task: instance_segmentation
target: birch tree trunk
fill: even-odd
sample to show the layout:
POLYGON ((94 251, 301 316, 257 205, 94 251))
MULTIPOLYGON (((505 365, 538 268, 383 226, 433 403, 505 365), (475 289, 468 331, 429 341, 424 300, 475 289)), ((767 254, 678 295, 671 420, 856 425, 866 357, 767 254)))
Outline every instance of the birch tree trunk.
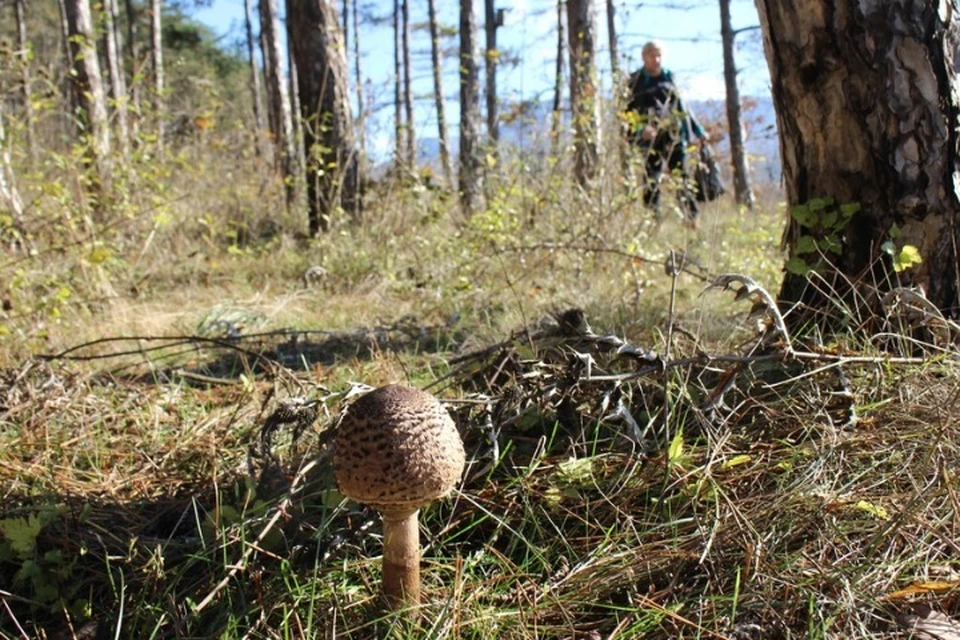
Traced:
POLYGON ((81 135, 88 150, 88 160, 96 173, 92 191, 95 197, 102 196, 109 177, 110 134, 106 105, 94 35, 90 5, 88 0, 66 0, 65 4, 70 40, 70 46, 74 70, 74 90, 80 105, 82 123, 81 135))
POLYGON ((276 137, 280 158, 281 171, 284 181, 287 206, 292 206, 295 199, 295 174, 296 158, 290 98, 281 63, 283 57, 279 34, 279 23, 277 15, 276 0, 260 0, 261 28, 264 40, 265 64, 270 70, 268 77, 268 93, 272 108, 278 119, 279 130, 276 137))
POLYGON ((289 0, 287 7, 291 48, 296 60, 304 126, 304 142, 308 164, 306 172, 310 234, 329 231, 332 215, 338 205, 351 214, 356 212, 359 198, 359 176, 348 90, 348 68, 334 0, 289 0))
POLYGON ((155 112, 158 152, 162 158, 164 151, 165 120, 164 77, 162 37, 162 0, 150 0, 151 51, 153 86, 153 107, 155 112))
POLYGON ((481 189, 480 180, 480 163, 478 146, 479 124, 479 100, 478 71, 476 57, 477 44, 476 39, 477 26, 473 0, 460 0, 460 129, 459 152, 459 186, 461 205, 464 215, 469 217, 478 210, 481 189))
POLYGON ((21 88, 24 110, 28 155, 31 165, 35 165, 37 158, 37 149, 35 131, 35 120, 32 101, 31 72, 31 64, 32 60, 31 49, 27 36, 25 0, 15 0, 15 9, 17 28, 17 42, 18 56, 20 60, 20 72, 21 88))
POLYGON ((565 40, 564 19, 565 0, 558 0, 556 5, 557 13, 557 42, 554 86, 550 136, 551 146, 550 155, 556 157, 560 136, 560 125, 562 121, 562 95, 564 64, 564 44, 565 40))
POLYGON ((126 88, 119 35, 117 29, 117 22, 119 11, 117 0, 106 0, 103 12, 104 24, 104 48, 110 76, 110 93, 113 103, 120 148, 123 158, 130 158, 130 134, 127 103, 126 88))
POLYGON ((428 0, 428 18, 431 43, 431 59, 433 75, 435 104, 437 115, 439 150, 442 169, 446 184, 452 188, 453 184, 452 169, 447 137, 447 129, 445 113, 445 102, 442 78, 442 61, 440 49, 439 32, 436 9, 436 0, 428 0))
POLYGON ((496 155, 499 138, 499 126, 497 92, 497 68, 499 60, 499 52, 497 46, 497 14, 495 6, 495 0, 484 0, 485 14, 485 35, 486 39, 485 60, 485 93, 487 129, 492 151, 496 155))
POLYGON ((567 0, 567 7, 570 65, 570 97, 574 136, 574 167, 576 182, 585 187, 595 175, 600 144, 599 103, 596 78, 595 11, 593 0, 567 0))
POLYGON ((255 150, 258 156, 263 156, 262 137, 264 129, 264 121, 262 101, 262 90, 260 81, 259 66, 256 55, 256 49, 253 31, 253 22, 251 0, 244 0, 245 24, 245 29, 248 57, 250 68, 250 81, 251 97, 253 105, 255 150))
POLYGON ((924 0, 888 0, 879 3, 856 0, 757 0, 777 116, 787 200, 794 208, 783 238, 794 260, 787 265, 795 272, 802 263, 812 263, 824 277, 814 288, 799 274, 787 273, 779 293, 783 303, 801 302, 826 313, 835 294, 823 290, 831 287, 841 295, 878 286, 881 290, 895 285, 890 255, 885 255, 884 246, 902 259, 904 246, 916 247, 923 262, 896 274, 897 284, 923 286, 929 300, 950 316, 958 315, 958 244, 957 214, 960 209, 960 176, 958 162, 958 129, 960 125, 960 90, 957 75, 958 18, 953 3, 924 0), (829 263, 818 264, 810 243, 829 257, 829 263))
POLYGON ((16 184, 15 177, 12 166, 8 142, 5 135, 4 116, 2 109, 2 101, 0 101, 0 198, 5 208, 10 211, 14 227, 23 234, 24 230, 24 204, 16 184))
POLYGON ((727 114, 734 192, 736 202, 753 210, 754 198, 750 185, 748 161, 745 151, 741 113, 741 104, 737 79, 737 70, 734 56, 735 46, 735 33, 732 27, 730 8, 730 0, 719 0, 721 23, 721 31, 723 54, 726 109, 727 114))
POLYGON ((409 0, 402 0, 402 41, 403 63, 403 88, 405 120, 407 166, 412 169, 417 165, 413 108, 412 86, 411 73, 412 75, 410 45, 409 0))

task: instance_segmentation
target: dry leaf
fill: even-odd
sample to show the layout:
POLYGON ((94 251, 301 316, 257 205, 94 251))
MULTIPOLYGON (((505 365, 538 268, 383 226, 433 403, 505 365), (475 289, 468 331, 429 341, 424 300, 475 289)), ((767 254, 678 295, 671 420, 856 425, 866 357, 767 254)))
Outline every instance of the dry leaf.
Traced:
POLYGON ((906 629, 913 632, 912 637, 921 640, 960 640, 960 623, 940 612, 936 611, 925 605, 919 605, 910 613, 905 613, 898 616, 898 622, 906 629))

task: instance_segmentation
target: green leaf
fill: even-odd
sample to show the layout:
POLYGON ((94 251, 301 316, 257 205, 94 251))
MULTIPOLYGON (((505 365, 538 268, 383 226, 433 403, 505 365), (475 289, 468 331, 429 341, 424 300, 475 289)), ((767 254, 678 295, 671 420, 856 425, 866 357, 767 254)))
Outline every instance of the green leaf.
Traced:
POLYGON ((817 250, 817 243, 815 237, 808 235, 803 235, 798 239, 793 252, 798 255, 808 253, 815 253, 817 250))
POLYGON ((595 459, 591 458, 576 458, 572 457, 558 464, 558 480, 564 484, 571 485, 587 485, 592 484, 593 464, 595 459))
POLYGON ((791 274, 801 276, 805 276, 811 271, 811 267, 801 258, 794 257, 787 260, 784 266, 787 271, 791 274))
POLYGON ((112 257, 112 253, 109 248, 102 246, 98 246, 93 248, 88 256, 89 261, 93 264, 100 264, 112 257))
POLYGON ((809 228, 814 226, 817 221, 817 217, 816 213, 811 211, 807 205, 799 205, 791 208, 791 216, 800 226, 809 228))
POLYGON ((915 265, 923 263, 923 260, 918 249, 912 245, 905 245, 894 259, 893 265, 896 272, 901 272, 915 265))
POLYGON ((860 211, 862 207, 861 207, 860 203, 855 202, 853 203, 846 203, 840 205, 840 211, 844 219, 848 221, 853 215, 860 211))
POLYGON ((822 220, 822 226, 826 229, 832 229, 836 226, 838 221, 839 215, 836 210, 831 210, 824 213, 822 220))
POLYGON ((898 225, 895 223, 891 225, 891 226, 888 232, 889 237, 894 240, 900 238, 902 235, 902 231, 898 225))
POLYGON ((821 245, 825 251, 829 251, 838 255, 842 253, 842 244, 839 238, 834 234, 829 234, 821 240, 821 245))
POLYGON ((681 465, 684 452, 684 442, 682 430, 679 430, 672 439, 668 451, 668 460, 671 467, 681 465))
POLYGON ((815 198, 810 200, 807 205, 810 211, 815 212, 820 211, 826 208, 834 203, 834 200, 831 196, 826 198, 815 198))
POLYGON ((723 463, 721 467, 723 469, 728 469, 748 463, 752 460, 752 456, 748 454, 740 454, 731 458, 723 463))
POLYGON ((34 553, 36 546, 36 540, 42 528, 40 520, 36 514, 31 514, 27 517, 11 518, 0 520, 0 532, 9 543, 14 552, 21 558, 28 558, 34 553))

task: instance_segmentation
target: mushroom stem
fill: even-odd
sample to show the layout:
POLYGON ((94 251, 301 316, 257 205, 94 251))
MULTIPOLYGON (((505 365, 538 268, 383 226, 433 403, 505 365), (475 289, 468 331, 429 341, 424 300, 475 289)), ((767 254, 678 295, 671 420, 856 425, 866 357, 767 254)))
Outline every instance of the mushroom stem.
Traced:
POLYGON ((383 588, 386 601, 391 608, 396 609, 406 606, 415 606, 419 604, 420 596, 420 550, 418 516, 419 510, 406 510, 400 511, 382 511, 383 523, 383 588))

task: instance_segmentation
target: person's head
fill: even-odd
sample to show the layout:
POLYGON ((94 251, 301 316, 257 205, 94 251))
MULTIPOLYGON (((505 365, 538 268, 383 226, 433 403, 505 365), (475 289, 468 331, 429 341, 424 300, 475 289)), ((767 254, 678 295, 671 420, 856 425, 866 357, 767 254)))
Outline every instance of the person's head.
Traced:
POLYGON ((644 68, 649 75, 654 77, 659 76, 662 72, 662 68, 661 64, 663 47, 659 41, 654 40, 646 43, 642 49, 642 56, 644 68))

